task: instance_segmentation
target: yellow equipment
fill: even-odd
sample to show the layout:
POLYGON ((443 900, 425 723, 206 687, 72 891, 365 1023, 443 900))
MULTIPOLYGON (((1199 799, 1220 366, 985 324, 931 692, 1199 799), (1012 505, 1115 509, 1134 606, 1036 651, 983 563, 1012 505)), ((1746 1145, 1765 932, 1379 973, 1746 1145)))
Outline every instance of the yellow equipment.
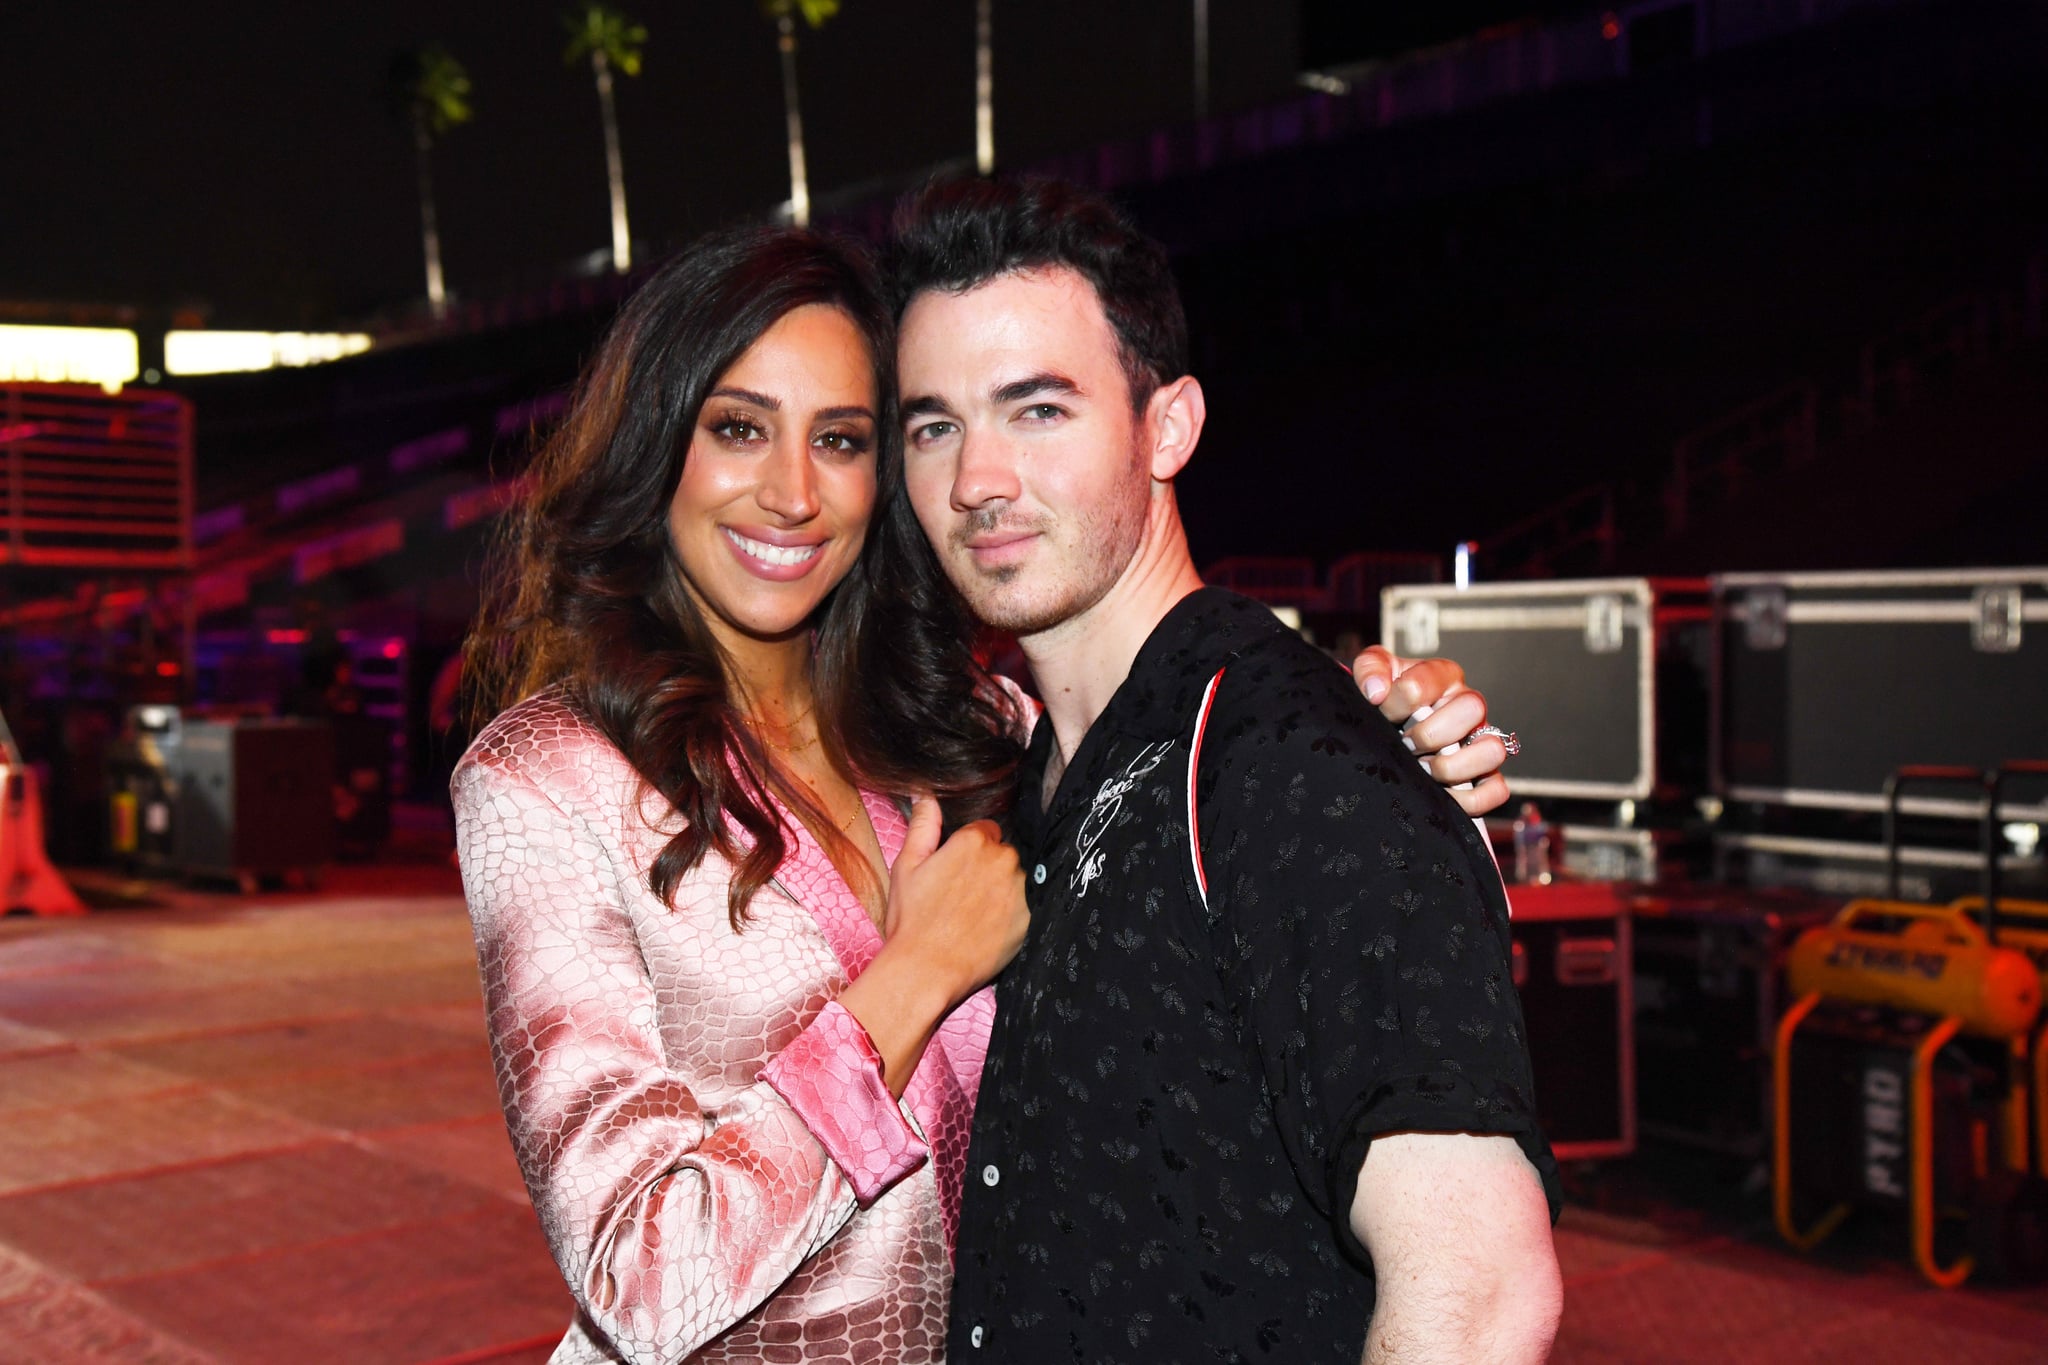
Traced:
MULTIPOLYGON (((1959 898, 1952 907, 1984 925, 1988 934, 1996 934, 2000 944, 2025 954, 2042 977, 2044 989, 2048 989, 2048 902, 2009 899, 1998 895, 2000 877, 1996 860, 1987 863, 1987 895, 1959 898)), ((2044 1018, 2042 1026, 2031 1040, 2028 1090, 2031 1096, 2033 1175, 2048 1178, 2048 1018, 2044 1018)), ((1994 815, 2002 800, 2005 782, 2012 777, 2048 777, 2048 760, 2014 760, 2002 765, 1990 781, 1989 804, 1994 815)), ((2024 1107, 2017 1123, 2020 1147, 2027 1147, 2024 1107)))
MULTIPOLYGON (((1996 905, 2002 944, 2026 955, 2048 983, 2048 903, 2002 899, 1996 905)), ((2032 1103, 2033 1168, 2036 1174, 2048 1175, 2048 1019, 2044 1022, 2031 1041, 2029 1087, 2032 1103)), ((1959 913, 1981 920, 1985 905, 1983 896, 1959 898, 1952 907, 1959 913)), ((2022 1148, 2025 1144, 2026 1123, 2023 1116, 2019 1126, 2022 1148)))
POLYGON ((1961 1284, 1974 1267, 1969 1255, 1944 1266, 1936 1260, 1936 1230, 1942 1215, 1937 1186, 1986 1181, 1997 1169, 2025 1167, 2024 1125, 2014 1139, 2013 1114, 2024 1124, 2024 1086, 2010 1083, 2041 1005, 2041 975, 2020 951, 1992 944, 1978 923, 1956 908, 1867 900, 1851 903, 1830 924, 1802 934, 1788 956, 1788 978, 1797 1000, 1779 1024, 1774 1057, 1774 1210, 1781 1235, 1798 1250, 1810 1249, 1835 1230, 1857 1202, 1904 1202, 1915 1263, 1929 1281, 1944 1288, 1961 1284), (1829 1020, 1836 1066, 1856 1072, 1853 1096, 1862 1110, 1856 1133, 1834 1132, 1832 1143, 1855 1178, 1836 1181, 1829 1208, 1813 1226, 1801 1229, 1795 1220, 1794 1125, 1796 1119, 1793 1050, 1800 1031, 1830 1001, 1839 1006, 1872 1006, 1896 1012, 1896 1017, 1858 1019, 1850 1009, 1829 1020), (2002 1098, 1961 1126, 1962 1143, 1939 1141, 1936 1104, 1944 1089, 1935 1071, 1950 1043, 1965 1034, 2004 1045, 2004 1082, 1946 1089, 1996 1090, 2002 1098), (1937 1180, 1937 1147, 1965 1145, 1972 1159, 1966 1180, 1937 1180))
POLYGON ((1963 1283, 1981 1259, 2017 1271, 2038 1257, 2039 1172, 2048 1166, 2048 1127, 2048 1035, 2034 1037, 2043 999, 2043 966, 2021 946, 2048 948, 2048 916, 2009 915, 2040 930, 2000 922, 2011 904, 1998 899, 1997 777, 1967 769, 1902 769, 1888 785, 1886 823, 1895 898, 1857 901, 1795 942, 1785 963, 1793 1004, 1779 1023, 1773 1054, 1774 1215, 1784 1240, 1803 1251, 1825 1239, 1856 1206, 1872 1206, 1904 1212, 1914 1261, 1925 1278, 1945 1289, 1963 1283), (1897 793, 1908 781, 1968 781, 1984 790, 1985 895, 1942 908, 1897 900, 1897 793), (1936 1244, 1942 1225, 1967 1220, 1972 1253, 1943 1261, 1936 1244), (1821 1213, 1805 1227, 1798 1216, 1801 1200, 1821 1213))
POLYGON ((1790 991, 1794 998, 1814 994, 1841 1001, 1885 1006, 1958 1021, 1959 1031, 2000 1040, 2025 1033, 2040 1012, 2042 988, 2041 972, 2023 952, 1992 943, 1976 919, 1956 908, 1895 901, 1860 900, 1847 905, 1830 924, 1809 930, 1793 943, 1785 963, 1790 991))

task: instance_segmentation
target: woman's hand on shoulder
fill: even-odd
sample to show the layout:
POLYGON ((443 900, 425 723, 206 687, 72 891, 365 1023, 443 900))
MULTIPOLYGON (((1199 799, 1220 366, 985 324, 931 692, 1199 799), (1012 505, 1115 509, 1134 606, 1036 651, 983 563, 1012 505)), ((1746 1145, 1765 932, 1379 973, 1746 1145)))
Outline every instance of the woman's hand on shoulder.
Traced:
POLYGON ((1485 695, 1466 684, 1462 667, 1451 659, 1406 660, 1377 645, 1359 653, 1352 665, 1353 676, 1363 694, 1387 719, 1403 729, 1404 740, 1469 816, 1481 816, 1504 805, 1511 793, 1500 769, 1508 756, 1502 740, 1493 734, 1475 736, 1473 732, 1489 723, 1485 695))

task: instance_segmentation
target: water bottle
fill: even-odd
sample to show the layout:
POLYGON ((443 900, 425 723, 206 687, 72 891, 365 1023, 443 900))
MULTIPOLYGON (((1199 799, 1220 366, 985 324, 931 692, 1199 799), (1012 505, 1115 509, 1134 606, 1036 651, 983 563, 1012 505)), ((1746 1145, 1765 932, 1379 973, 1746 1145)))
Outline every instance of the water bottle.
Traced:
POLYGON ((1523 883, 1549 884, 1553 878, 1551 860, 1552 846, 1551 833, 1535 802, 1524 801, 1512 826, 1515 881, 1523 883))

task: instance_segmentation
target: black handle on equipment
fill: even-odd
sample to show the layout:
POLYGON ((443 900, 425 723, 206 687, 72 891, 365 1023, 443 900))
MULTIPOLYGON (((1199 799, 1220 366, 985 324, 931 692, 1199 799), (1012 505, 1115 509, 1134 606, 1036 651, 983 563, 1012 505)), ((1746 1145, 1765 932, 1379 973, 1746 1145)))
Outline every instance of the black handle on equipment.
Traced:
POLYGON ((1997 853, 1999 833, 1996 812, 2001 800, 2005 781, 2008 776, 2048 776, 2048 760, 2036 759, 2007 760, 1993 774, 1988 795, 1991 813, 1987 815, 1987 838, 1993 851, 1990 856, 1991 869, 1987 879, 1986 904, 1987 932, 1995 922, 1995 899, 2000 886, 1997 853))
POLYGON ((1908 765, 1895 770, 1885 783, 1884 837, 1886 842, 1888 896, 1896 900, 1900 894, 1900 868, 1898 818, 1901 794, 1906 785, 1926 783, 1970 783, 1980 788, 1986 797, 1980 840, 1985 860, 1984 891, 1986 905, 1985 928, 1987 936, 1996 942, 1995 905, 1999 887, 1997 803, 1995 797, 2000 778, 1994 773, 1959 765, 1908 765))

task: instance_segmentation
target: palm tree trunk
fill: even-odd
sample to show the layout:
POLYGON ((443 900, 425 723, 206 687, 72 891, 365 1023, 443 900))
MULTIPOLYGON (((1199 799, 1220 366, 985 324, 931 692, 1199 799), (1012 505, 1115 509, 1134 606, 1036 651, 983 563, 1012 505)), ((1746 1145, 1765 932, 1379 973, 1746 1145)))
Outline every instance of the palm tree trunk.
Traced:
POLYGON ((621 154, 614 102, 613 81, 606 55, 602 48, 593 48, 591 55, 602 116, 610 197, 613 267, 616 272, 624 273, 631 269, 631 252, 621 154))
POLYGON ((992 0, 977 0, 976 29, 976 162, 979 173, 987 175, 993 172, 995 162, 992 98, 992 0))
POLYGON ((778 20, 779 44, 784 91, 791 187, 791 219, 798 227, 808 227, 810 219, 810 203, 796 69, 796 41, 793 16, 785 15, 778 20))
POLYGON ((418 185, 427 295, 432 315, 438 320, 445 316, 447 308, 430 160, 431 136, 423 120, 415 120, 416 170, 418 185))

